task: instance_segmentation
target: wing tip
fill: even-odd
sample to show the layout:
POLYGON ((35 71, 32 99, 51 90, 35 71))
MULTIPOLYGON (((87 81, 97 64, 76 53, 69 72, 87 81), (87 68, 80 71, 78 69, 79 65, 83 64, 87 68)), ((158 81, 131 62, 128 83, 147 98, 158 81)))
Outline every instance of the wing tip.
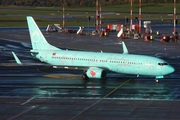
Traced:
POLYGON ((22 63, 14 52, 12 51, 13 56, 17 64, 22 65, 22 63))
POLYGON ((123 53, 124 54, 128 54, 128 50, 124 41, 122 41, 123 53))

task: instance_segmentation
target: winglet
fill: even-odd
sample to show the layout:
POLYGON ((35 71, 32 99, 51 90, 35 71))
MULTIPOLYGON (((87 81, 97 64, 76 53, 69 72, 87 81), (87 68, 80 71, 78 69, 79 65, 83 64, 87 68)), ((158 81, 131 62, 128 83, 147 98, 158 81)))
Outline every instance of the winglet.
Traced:
POLYGON ((19 59, 13 51, 12 53, 14 58, 17 64, 22 65, 21 61, 19 59))
POLYGON ((128 54, 128 50, 124 42, 122 41, 123 50, 123 54, 128 54))

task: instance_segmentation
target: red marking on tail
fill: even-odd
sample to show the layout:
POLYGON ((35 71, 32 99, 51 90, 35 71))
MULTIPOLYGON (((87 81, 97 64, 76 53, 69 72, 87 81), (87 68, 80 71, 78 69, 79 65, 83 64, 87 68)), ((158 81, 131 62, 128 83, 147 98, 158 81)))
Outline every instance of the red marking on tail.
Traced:
POLYGON ((57 54, 54 52, 51 54, 54 56, 57 54))

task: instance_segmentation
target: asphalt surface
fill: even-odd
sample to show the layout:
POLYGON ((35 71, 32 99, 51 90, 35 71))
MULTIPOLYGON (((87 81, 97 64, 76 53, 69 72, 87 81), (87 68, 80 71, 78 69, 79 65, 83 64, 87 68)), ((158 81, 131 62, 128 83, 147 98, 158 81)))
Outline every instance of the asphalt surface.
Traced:
MULTIPOLYGON (((40 62, 31 56, 29 52, 28 52, 31 48, 28 29, 17 29, 1 30, 0 35, 0 62, 0 118, 3 120, 20 120, 24 119, 28 120, 36 119, 41 120, 48 119, 54 119, 70 120, 74 119, 78 120, 97 119, 117 120, 121 119, 128 120, 145 120, 143 119, 156 120, 180 120, 180 80, 180 58, 179 43, 170 42, 166 43, 159 42, 158 37, 155 41, 149 42, 144 42, 143 40, 123 39, 127 46, 130 53, 147 55, 159 57, 169 62, 176 70, 175 72, 167 76, 163 79, 161 79, 159 84, 156 84, 153 77, 142 76, 138 77, 132 75, 128 75, 109 73, 106 80, 92 79, 85 81, 81 79, 82 71, 59 69, 55 69, 48 65, 40 62), (17 66, 11 53, 13 50, 25 65, 26 66, 17 66)), ((87 35, 79 36, 75 34, 53 33, 47 33, 43 31, 43 32, 49 43, 61 48, 68 49, 74 49, 92 51, 98 51, 122 53, 121 39, 116 37, 116 33, 112 33, 107 37, 103 37, 87 35)))

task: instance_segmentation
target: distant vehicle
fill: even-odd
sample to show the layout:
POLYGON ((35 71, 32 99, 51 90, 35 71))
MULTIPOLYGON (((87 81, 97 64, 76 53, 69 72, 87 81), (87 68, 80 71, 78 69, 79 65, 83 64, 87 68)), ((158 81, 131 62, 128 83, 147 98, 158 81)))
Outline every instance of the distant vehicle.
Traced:
POLYGON ((174 35, 176 36, 172 35, 172 36, 166 35, 162 35, 161 40, 160 38, 160 42, 168 42, 172 41, 173 42, 178 42, 178 38, 179 39, 178 35, 174 35))
POLYGON ((168 35, 163 35, 160 41, 161 42, 169 42, 170 40, 170 36, 168 35))
POLYGON ((102 28, 102 31, 100 32, 100 36, 108 36, 109 34, 109 29, 105 28, 102 28))
POLYGON ((84 35, 83 31, 84 29, 84 27, 79 27, 79 29, 76 34, 79 35, 84 35))
POLYGON ((65 33, 76 33, 77 31, 78 30, 66 29, 65 28, 65 33))
POLYGON ((48 25, 46 29, 46 32, 62 32, 63 30, 60 26, 59 24, 56 24, 52 25, 48 25))
MULTIPOLYGON (((91 78, 95 78, 102 79, 106 78, 106 75, 108 71, 113 72, 127 74, 133 74, 139 76, 139 75, 154 76, 156 79, 157 83, 159 78, 163 78, 164 76, 174 72, 174 68, 165 61, 159 58, 149 56, 132 54, 128 54, 128 51, 124 42, 122 42, 123 49, 123 53, 121 54, 113 53, 93 52, 81 51, 67 50, 63 50, 54 46, 50 45, 46 40, 32 17, 28 16, 27 19, 30 35, 32 46, 32 50, 30 51, 32 55, 33 56, 39 59, 40 61, 45 62, 53 66, 68 68, 80 69, 84 70, 84 75, 83 73, 82 78, 86 79, 91 78)), ((22 64, 15 54, 13 54, 17 63, 22 64)))

